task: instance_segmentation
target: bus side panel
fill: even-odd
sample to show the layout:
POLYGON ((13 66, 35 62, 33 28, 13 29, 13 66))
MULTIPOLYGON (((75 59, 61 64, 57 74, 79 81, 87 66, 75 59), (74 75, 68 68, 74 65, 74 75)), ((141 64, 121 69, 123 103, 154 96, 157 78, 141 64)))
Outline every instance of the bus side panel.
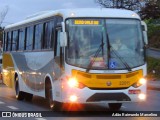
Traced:
POLYGON ((40 52, 36 51, 38 52, 21 52, 13 53, 12 56, 16 65, 15 66, 17 72, 19 77, 20 83, 22 87, 21 86, 21 91, 27 92, 33 94, 44 97, 46 95, 44 94, 45 88, 45 78, 47 74, 50 75, 51 80, 58 79, 60 76, 60 69, 55 62, 54 57, 54 52, 52 51, 47 51, 43 52, 39 51, 40 52))
POLYGON ((10 87, 13 88, 14 88, 14 75, 15 71, 14 64, 12 57, 10 53, 3 53, 3 64, 2 62, 3 66, 2 64, 3 68, 2 66, 3 71, 2 69, 3 80, 4 84, 5 84, 10 87))

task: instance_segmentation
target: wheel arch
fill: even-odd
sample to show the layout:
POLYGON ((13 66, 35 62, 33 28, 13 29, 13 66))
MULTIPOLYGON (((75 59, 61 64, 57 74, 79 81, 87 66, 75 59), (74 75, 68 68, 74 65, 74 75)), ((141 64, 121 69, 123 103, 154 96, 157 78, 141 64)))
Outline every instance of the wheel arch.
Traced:
POLYGON ((50 86, 52 88, 53 87, 52 84, 52 79, 50 75, 48 73, 45 77, 45 82, 44 86, 45 90, 45 97, 48 98, 47 89, 49 89, 50 86))
POLYGON ((14 77, 14 84, 13 85, 15 86, 13 86, 15 89, 16 78, 19 77, 17 72, 15 72, 14 77))

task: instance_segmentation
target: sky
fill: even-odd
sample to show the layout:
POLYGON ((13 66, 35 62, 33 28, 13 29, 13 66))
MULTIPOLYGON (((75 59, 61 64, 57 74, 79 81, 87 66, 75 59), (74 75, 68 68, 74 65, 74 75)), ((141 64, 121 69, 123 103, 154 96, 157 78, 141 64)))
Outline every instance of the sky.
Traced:
POLYGON ((0 0, 0 16, 2 12, 2 11, 8 7, 8 12, 3 22, 2 26, 5 26, 9 24, 15 23, 22 20, 26 18, 26 17, 39 12, 42 11, 52 10, 68 8, 78 8, 99 7, 99 6, 96 2, 95 4, 95 0, 0 0))

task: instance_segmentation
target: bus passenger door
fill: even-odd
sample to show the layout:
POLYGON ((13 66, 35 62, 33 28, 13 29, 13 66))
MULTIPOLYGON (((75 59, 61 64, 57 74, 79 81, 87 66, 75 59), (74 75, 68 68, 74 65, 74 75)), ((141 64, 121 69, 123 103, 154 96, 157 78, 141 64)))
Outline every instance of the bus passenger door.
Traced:
POLYGON ((60 32, 62 31, 61 27, 57 27, 59 28, 56 28, 55 32, 55 36, 54 51, 54 56, 55 60, 54 58, 55 61, 54 66, 55 78, 57 79, 62 75, 64 68, 64 53, 63 55, 64 51, 62 47, 60 47, 60 32))

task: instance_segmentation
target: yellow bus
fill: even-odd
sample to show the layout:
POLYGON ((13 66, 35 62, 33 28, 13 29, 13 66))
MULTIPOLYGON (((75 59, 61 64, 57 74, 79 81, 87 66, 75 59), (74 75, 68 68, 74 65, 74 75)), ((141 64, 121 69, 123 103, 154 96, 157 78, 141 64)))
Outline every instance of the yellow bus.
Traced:
POLYGON ((51 109, 56 110, 60 110, 65 103, 75 103, 79 104, 94 103, 107 103, 112 110, 119 110, 124 102, 143 102, 146 98, 146 75, 147 73, 146 68, 145 45, 147 45, 147 37, 146 33, 147 29, 146 25, 134 11, 114 9, 84 8, 82 9, 66 9, 44 12, 35 14, 20 22, 6 26, 4 31, 3 50, 3 63, 2 67, 3 75, 3 80, 6 85, 15 89, 17 100, 32 100, 33 95, 41 96, 47 99, 51 109))

